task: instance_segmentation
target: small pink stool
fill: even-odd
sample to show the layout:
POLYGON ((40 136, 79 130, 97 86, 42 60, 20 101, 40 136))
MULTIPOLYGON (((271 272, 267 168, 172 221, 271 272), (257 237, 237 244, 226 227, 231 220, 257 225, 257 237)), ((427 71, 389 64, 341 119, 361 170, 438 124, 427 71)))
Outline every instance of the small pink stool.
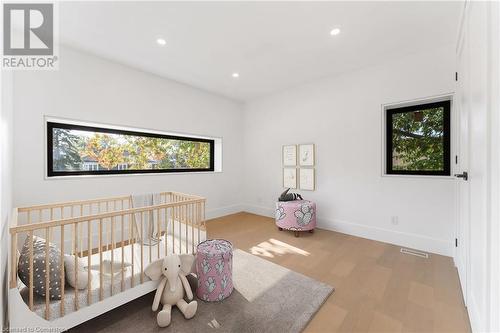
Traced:
POLYGON ((216 239, 212 240, 207 240, 197 245, 196 261, 196 265, 198 280, 198 285, 196 293, 199 299, 210 302, 215 301, 221 301, 229 296, 233 292, 232 271, 232 257, 233 259, 232 245, 229 241, 221 239, 216 239))
POLYGON ((316 205, 314 202, 306 200, 294 200, 296 201, 278 202, 276 204, 276 224, 280 230, 291 230, 295 232, 295 236, 299 237, 299 231, 308 231, 312 233, 316 225, 316 205))

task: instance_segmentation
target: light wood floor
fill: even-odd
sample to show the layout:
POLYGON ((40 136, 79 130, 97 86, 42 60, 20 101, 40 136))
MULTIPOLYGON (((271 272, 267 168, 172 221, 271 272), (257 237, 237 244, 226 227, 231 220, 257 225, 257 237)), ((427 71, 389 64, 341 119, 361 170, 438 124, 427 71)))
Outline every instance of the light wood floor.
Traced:
POLYGON ((314 234, 302 233, 299 238, 295 238, 292 232, 278 231, 272 219, 247 213, 240 213, 208 221, 207 223, 208 238, 224 238, 229 240, 238 248, 330 285, 336 289, 309 324, 304 332, 470 332, 469 321, 463 301, 457 273, 451 258, 432 254, 426 259, 399 253, 400 247, 329 231, 317 229, 314 234))

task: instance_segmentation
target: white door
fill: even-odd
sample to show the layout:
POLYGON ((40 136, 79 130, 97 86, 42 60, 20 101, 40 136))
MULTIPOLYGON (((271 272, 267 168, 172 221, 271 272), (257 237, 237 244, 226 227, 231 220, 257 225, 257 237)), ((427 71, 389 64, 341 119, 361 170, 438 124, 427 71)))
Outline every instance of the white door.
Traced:
MULTIPOLYGON (((464 172, 469 172, 469 150, 470 146, 469 133, 469 127, 470 105, 467 94, 469 81, 468 64, 469 59, 468 52, 469 48, 468 46, 467 29, 464 29, 464 34, 460 38, 457 52, 458 60, 458 77, 456 95, 454 103, 455 114, 458 118, 457 125, 458 144, 457 155, 455 161, 455 170, 458 176, 463 176, 456 178, 457 198, 457 213, 458 219, 456 234, 457 241, 456 256, 456 263, 459 274, 465 304, 468 305, 468 281, 469 277, 468 268, 470 267, 469 262, 470 208, 470 191, 469 180, 464 177, 464 172)), ((462 24, 466 25, 467 21, 462 24)))
POLYGON ((498 134, 498 81, 499 45, 498 38, 500 10, 497 2, 466 1, 460 38, 457 46, 458 74, 456 108, 459 117, 458 124, 458 163, 454 172, 468 171, 469 181, 457 179, 457 226, 458 246, 456 253, 456 261, 473 331, 498 331, 499 320, 498 301, 499 270, 498 257, 494 250, 498 250, 498 216, 498 157, 499 153, 498 134))

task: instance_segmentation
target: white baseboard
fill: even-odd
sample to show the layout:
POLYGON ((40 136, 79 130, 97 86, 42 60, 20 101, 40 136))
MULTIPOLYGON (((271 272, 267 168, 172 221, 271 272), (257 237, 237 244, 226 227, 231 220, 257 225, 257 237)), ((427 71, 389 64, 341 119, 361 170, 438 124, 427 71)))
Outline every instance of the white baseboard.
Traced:
MULTIPOLYGON (((370 239, 387 243, 411 248, 423 251, 452 257, 454 253, 453 250, 453 242, 411 233, 402 232, 376 227, 344 221, 318 218, 317 222, 319 228, 338 232, 359 237, 370 239)), ((242 210, 259 215, 274 217, 274 210, 270 208, 246 204, 242 206, 242 210)))
POLYGON ((248 212, 254 214, 269 217, 274 217, 275 213, 274 209, 272 209, 265 207, 253 205, 245 204, 243 205, 242 206, 242 211, 248 212))
POLYGON ((236 213, 241 212, 244 210, 242 205, 236 204, 238 205, 234 205, 223 207, 212 209, 206 211, 206 220, 220 217, 236 213))
POLYGON ((318 222, 318 226, 324 229, 331 230, 351 235, 370 239, 383 242, 415 249, 427 252, 453 257, 453 244, 452 242, 411 233, 402 232, 381 228, 359 224, 344 221, 319 219, 318 222))

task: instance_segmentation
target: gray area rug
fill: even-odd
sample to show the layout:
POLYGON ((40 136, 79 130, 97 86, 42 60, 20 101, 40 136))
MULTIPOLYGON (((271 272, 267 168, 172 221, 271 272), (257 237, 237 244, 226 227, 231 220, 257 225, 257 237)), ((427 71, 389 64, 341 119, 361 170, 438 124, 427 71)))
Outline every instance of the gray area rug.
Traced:
POLYGON ((332 287, 240 250, 235 250, 233 260, 233 280, 235 288, 231 296, 222 302, 210 303, 198 300, 198 310, 196 316, 190 320, 185 319, 176 307, 172 309, 172 324, 166 328, 157 327, 156 314, 150 311, 154 293, 149 294, 89 321, 71 330, 73 332, 222 332, 301 332, 328 297, 334 291, 332 287))

